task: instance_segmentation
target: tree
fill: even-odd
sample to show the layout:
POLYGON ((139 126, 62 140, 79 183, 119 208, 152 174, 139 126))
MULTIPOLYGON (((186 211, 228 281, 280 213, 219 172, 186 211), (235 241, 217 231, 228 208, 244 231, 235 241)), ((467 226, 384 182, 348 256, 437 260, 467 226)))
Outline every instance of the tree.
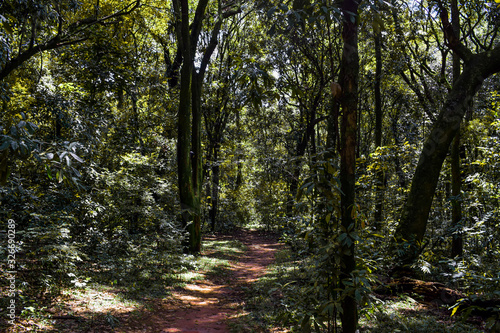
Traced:
MULTIPOLYGON (((373 26, 375 49, 376 68, 375 73, 374 91, 375 103, 375 147, 377 148, 382 146, 382 136, 383 114, 382 104, 381 87, 382 65, 382 24, 380 15, 376 15, 374 19, 373 26)), ((383 169, 379 168, 376 173, 376 183, 375 198, 376 202, 375 213, 375 225, 377 229, 381 229, 383 212, 384 190, 385 177, 383 169)))
MULTIPOLYGON (((358 10, 361 0, 344 0, 342 4, 343 22, 342 38, 344 43, 343 48, 340 78, 340 85, 342 89, 341 105, 342 111, 341 140, 341 157, 340 178, 342 194, 341 199, 341 220, 342 232, 349 234, 341 249, 341 268, 340 281, 342 289, 349 290, 351 283, 352 275, 356 267, 355 252, 355 240, 353 236, 356 231, 354 214, 355 206, 355 178, 356 156, 358 85, 359 67, 358 42, 358 34, 357 30, 359 19, 358 10)), ((356 301, 353 295, 349 293, 342 299, 342 312, 341 316, 343 332, 351 333, 356 331, 357 323, 357 308, 356 301)))
POLYGON ((424 144, 412 182, 411 189, 402 212, 401 216, 395 235, 396 250, 402 264, 411 264, 417 257, 425 234, 429 213, 443 162, 446 157, 451 143, 459 130, 461 122, 470 103, 486 78, 500 71, 500 44, 490 49, 475 54, 463 44, 454 32, 453 27, 449 21, 447 8, 440 4, 440 16, 443 27, 443 32, 449 46, 463 61, 464 65, 462 73, 452 87, 427 139, 424 144))
MULTIPOLYGON (((451 169, 452 197, 452 221, 451 225, 452 237, 452 242, 451 257, 463 256, 463 241, 461 224, 463 223, 462 218, 461 195, 461 185, 460 154, 460 142, 461 132, 459 127, 452 143, 450 158, 451 169)), ((452 25, 453 31, 458 39, 460 38, 460 14, 457 0, 451 0, 452 25)), ((461 63, 459 55, 454 51, 453 56, 452 71, 453 69, 453 82, 456 83, 461 73, 461 63)))
POLYGON ((205 169, 205 178, 210 178, 207 193, 210 199, 209 212, 209 216, 212 231, 215 231, 217 220, 217 215, 219 208, 219 193, 221 173, 221 162, 220 157, 221 147, 231 116, 236 112, 237 106, 241 101, 235 101, 236 91, 234 82, 238 74, 234 69, 233 55, 239 56, 235 53, 240 47, 234 48, 239 30, 237 26, 242 22, 234 21, 232 26, 226 27, 228 32, 222 44, 221 43, 212 75, 208 78, 213 84, 207 88, 208 92, 205 105, 202 107, 202 111, 208 143, 206 151, 207 161, 205 169))
POLYGON ((188 0, 173 0, 173 6, 177 21, 175 24, 182 64, 180 75, 180 94, 178 112, 178 136, 177 147, 178 179, 182 221, 189 234, 187 245, 187 251, 191 253, 199 253, 201 248, 201 212, 202 166, 201 126, 202 116, 201 108, 202 86, 209 61, 217 45, 223 19, 241 12, 239 7, 233 8, 233 4, 223 7, 221 1, 217 1, 217 16, 210 33, 206 32, 209 37, 204 52, 198 49, 198 43, 202 32, 204 16, 209 2, 208 0, 202 0, 198 2, 193 20, 190 24, 190 9, 188 0), (201 52, 201 62, 197 69, 194 64, 197 53, 201 52))

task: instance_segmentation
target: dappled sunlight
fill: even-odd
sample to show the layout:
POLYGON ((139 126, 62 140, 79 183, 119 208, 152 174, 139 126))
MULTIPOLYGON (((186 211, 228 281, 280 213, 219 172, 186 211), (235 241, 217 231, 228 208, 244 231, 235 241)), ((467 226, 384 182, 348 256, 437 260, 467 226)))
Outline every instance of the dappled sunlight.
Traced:
POLYGON ((275 252, 279 245, 266 243, 266 239, 259 236, 257 232, 245 231, 235 236, 239 241, 239 245, 234 239, 216 240, 212 237, 205 242, 204 255, 211 259, 201 259, 201 261, 210 261, 221 256, 225 258, 232 254, 239 254, 238 260, 234 262, 229 266, 212 266, 210 271, 205 271, 206 280, 188 284, 181 290, 176 290, 173 294, 173 299, 177 301, 178 310, 169 314, 169 327, 163 332, 176 332, 192 330, 194 332, 210 332, 214 329, 218 332, 230 332, 225 320, 238 321, 245 316, 242 306, 244 302, 244 294, 241 289, 245 285, 252 283, 265 274, 267 266, 273 262, 275 252))
POLYGON ((241 326, 250 314, 244 310, 245 300, 245 289, 265 274, 269 265, 274 261, 275 251, 280 247, 274 239, 268 238, 256 231, 239 231, 235 236, 212 236, 205 242, 203 255, 197 258, 194 266, 196 270, 189 270, 175 275, 176 280, 184 283, 170 288, 171 296, 162 299, 130 292, 122 288, 93 284, 81 289, 68 290, 64 292, 56 308, 50 310, 53 317, 52 322, 47 327, 58 332, 71 332, 92 329, 102 332, 121 332, 125 333, 140 332, 231 332, 228 324, 241 326))
POLYGON ((475 328, 465 323, 457 322, 454 318, 450 317, 449 311, 445 308, 434 306, 429 306, 418 302, 409 296, 404 297, 398 297, 381 303, 376 306, 376 310, 369 311, 361 318, 360 323, 362 331, 380 333, 401 331, 416 332, 432 332, 436 333, 459 332, 477 333, 484 332, 483 328, 475 328))

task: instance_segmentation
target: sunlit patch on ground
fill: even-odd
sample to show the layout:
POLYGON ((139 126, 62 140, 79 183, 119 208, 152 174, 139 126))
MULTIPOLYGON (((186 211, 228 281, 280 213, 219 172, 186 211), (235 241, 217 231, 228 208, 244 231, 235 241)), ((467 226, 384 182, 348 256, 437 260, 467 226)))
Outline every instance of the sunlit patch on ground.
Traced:
POLYGON ((452 332, 459 333, 464 332, 477 333, 485 331, 467 323, 463 323, 452 319, 449 314, 441 309, 429 307, 417 301, 409 296, 402 296, 402 297, 380 302, 368 311, 364 311, 365 315, 360 318, 360 322, 361 332, 385 333, 386 332, 422 332, 445 333, 452 332))

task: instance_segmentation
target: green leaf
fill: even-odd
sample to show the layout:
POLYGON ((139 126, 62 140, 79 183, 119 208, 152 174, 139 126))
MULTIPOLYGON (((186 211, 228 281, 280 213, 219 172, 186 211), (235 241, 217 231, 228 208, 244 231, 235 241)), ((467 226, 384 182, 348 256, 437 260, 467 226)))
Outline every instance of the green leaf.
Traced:
POLYGON ((85 162, 82 160, 84 159, 82 159, 78 156, 75 154, 71 152, 69 154, 77 161, 81 163, 85 162))
POLYGON ((310 315, 305 315, 302 320, 301 325, 302 331, 304 332, 308 332, 310 331, 309 327, 310 323, 310 315))
POLYGON ((0 147, 0 151, 7 150, 5 149, 9 148, 10 144, 10 141, 6 139, 2 144, 0 147))
POLYGON ((452 308, 452 311, 450 316, 454 316, 458 310, 460 306, 460 303, 455 304, 452 308))
POLYGON ((29 155, 29 149, 25 142, 21 142, 20 145, 20 149, 21 155, 25 156, 28 155, 29 155))
POLYGON ((51 181, 53 177, 52 178, 51 170, 50 166, 46 165, 45 164, 45 168, 48 176, 51 181))
POLYGON ((274 23, 268 31, 267 34, 270 36, 274 36, 274 35, 276 32, 276 26, 274 23))
POLYGON ((77 177, 81 177, 81 173, 76 169, 72 167, 71 168, 73 172, 74 172, 77 177))
POLYGON ((355 298, 357 303, 360 303, 361 302, 361 298, 362 298, 361 294, 357 288, 355 291, 355 298))
POLYGON ((270 8, 267 13, 268 18, 271 18, 275 12, 276 12, 277 8, 278 7, 274 6, 270 8))
POLYGON ((29 134, 33 134, 38 128, 36 125, 30 122, 26 122, 26 128, 29 134))
POLYGON ((19 144, 15 141, 11 141, 10 145, 11 147, 14 151, 18 149, 19 148, 19 144))
POLYGON ((13 30, 11 26, 7 20, 2 16, 1 16, 0 20, 4 29, 7 33, 7 34, 11 35, 13 34, 13 30))

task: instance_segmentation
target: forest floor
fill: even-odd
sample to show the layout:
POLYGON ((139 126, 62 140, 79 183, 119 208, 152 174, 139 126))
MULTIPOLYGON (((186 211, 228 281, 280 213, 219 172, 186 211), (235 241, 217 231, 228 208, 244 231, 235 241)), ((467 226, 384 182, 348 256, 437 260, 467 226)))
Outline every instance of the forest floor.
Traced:
MULTIPOLYGON (((143 280, 139 277, 130 278, 124 288, 125 281, 106 285, 95 283, 76 289, 68 289, 49 307, 36 308, 15 326, 5 331, 11 333, 25 332, 76 333, 80 332, 155 333, 245 333, 249 332, 268 333, 289 332, 288 329, 275 327, 277 309, 281 306, 285 285, 291 286, 295 273, 299 272, 290 258, 288 247, 278 242, 278 237, 262 230, 240 229, 228 234, 207 235, 203 240, 203 249, 200 256, 188 258, 189 266, 183 272, 177 273, 173 283, 153 275, 143 280)), ((489 332, 484 326, 484 322, 478 319, 468 323, 462 323, 456 318, 451 318, 449 309, 426 302, 414 293, 374 298, 372 306, 362 310, 363 317, 360 321, 360 331, 380 333, 402 331, 418 333, 423 332, 489 332)))
MULTIPOLYGON (((166 333, 257 332, 264 330, 257 327, 248 327, 249 323, 245 318, 250 314, 245 311, 245 295, 251 284, 265 274, 268 267, 274 262, 275 254, 282 246, 276 238, 263 231, 246 229, 240 229, 229 235, 212 235, 204 238, 204 248, 200 256, 212 263, 203 265, 210 268, 193 271, 188 283, 173 288, 167 297, 151 298, 139 305, 117 302, 102 308, 99 312, 106 315, 97 316, 94 321, 88 315, 88 311, 78 311, 78 302, 66 305, 64 313, 72 313, 73 315, 56 315, 58 323, 56 328, 57 332, 117 332, 128 333, 137 332, 166 333)), ((112 300, 114 291, 100 291, 98 297, 112 300)), ((266 330, 266 332, 286 332, 286 330, 266 330)), ((90 306, 81 304, 85 308, 90 306)))

